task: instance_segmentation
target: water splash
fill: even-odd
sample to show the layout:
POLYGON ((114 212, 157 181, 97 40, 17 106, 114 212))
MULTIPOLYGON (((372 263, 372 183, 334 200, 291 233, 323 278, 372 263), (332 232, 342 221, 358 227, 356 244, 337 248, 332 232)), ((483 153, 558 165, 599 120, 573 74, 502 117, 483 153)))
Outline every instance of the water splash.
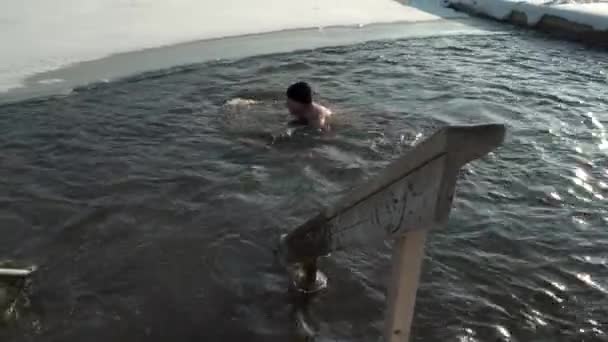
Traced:
POLYGON ((599 283, 593 279, 591 275, 586 273, 575 273, 576 278, 577 278, 584 283, 593 288, 603 293, 604 294, 608 295, 608 288, 599 283))

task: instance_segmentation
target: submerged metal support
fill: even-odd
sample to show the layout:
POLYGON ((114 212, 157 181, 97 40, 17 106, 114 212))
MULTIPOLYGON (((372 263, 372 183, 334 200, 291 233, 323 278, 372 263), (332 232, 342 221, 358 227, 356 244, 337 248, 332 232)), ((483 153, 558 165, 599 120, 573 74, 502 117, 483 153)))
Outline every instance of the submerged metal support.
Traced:
POLYGON ((20 300, 29 283, 29 278, 35 270, 35 267, 25 268, 19 268, 7 267, 1 264, 0 271, 0 324, 8 320, 17 315, 17 307, 20 300))
POLYGON ((6 268, 0 268, 0 277, 11 278, 24 278, 29 276, 33 273, 34 269, 30 268, 31 269, 26 269, 6 268))
POLYGON ((295 274, 301 274, 300 281, 294 280, 295 285, 308 286, 317 281, 316 258, 327 255, 333 251, 364 245, 372 240, 394 239, 393 270, 387 300, 386 341, 408 341, 415 303, 427 232, 445 226, 451 209, 458 172, 463 165, 490 152, 504 142, 505 126, 497 124, 473 126, 447 126, 416 146, 404 156, 390 165, 381 174, 364 185, 353 190, 336 203, 299 227, 282 239, 284 258, 290 264, 300 265, 301 272, 289 272, 293 279, 295 274))
POLYGON ((316 259, 311 259, 310 261, 303 263, 303 275, 302 288, 307 291, 313 291, 315 286, 316 281, 318 268, 316 259))

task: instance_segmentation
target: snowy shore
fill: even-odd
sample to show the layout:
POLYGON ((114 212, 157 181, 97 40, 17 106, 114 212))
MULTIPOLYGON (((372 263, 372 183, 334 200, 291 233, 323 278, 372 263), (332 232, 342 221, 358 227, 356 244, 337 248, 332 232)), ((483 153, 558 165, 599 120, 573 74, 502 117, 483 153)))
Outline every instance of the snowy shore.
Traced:
POLYGON ((608 2, 592 2, 582 3, 558 1, 534 0, 521 1, 505 0, 447 0, 447 6, 470 14, 492 18, 497 20, 537 29, 551 34, 557 37, 576 40, 590 43, 608 46, 608 2))
MULTIPOLYGON (((0 93, 23 85, 24 79, 33 75, 65 67, 76 63, 94 60, 117 54, 195 41, 255 34, 287 30, 341 26, 361 26, 378 23, 434 21, 441 17, 389 0, 313 0, 309 1, 281 0, 258 0, 254 2, 242 0, 209 1, 187 0, 158 1, 154 0, 20 0, 0 3, 0 39, 3 43, 3 51, 0 55, 0 93)), ((57 83, 62 80, 50 80, 57 83)))

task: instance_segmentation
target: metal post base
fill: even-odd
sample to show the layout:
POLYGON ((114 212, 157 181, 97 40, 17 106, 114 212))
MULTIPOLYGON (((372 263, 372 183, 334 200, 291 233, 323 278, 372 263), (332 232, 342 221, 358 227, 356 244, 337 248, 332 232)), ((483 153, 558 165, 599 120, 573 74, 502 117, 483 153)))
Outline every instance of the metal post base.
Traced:
POLYGON ((317 258, 312 258, 304 261, 292 262, 288 261, 288 253, 285 241, 286 234, 282 234, 280 239, 277 253, 280 261, 286 269, 290 280, 291 287, 301 293, 314 294, 327 288, 328 280, 327 276, 322 272, 318 270, 317 263, 317 258))
POLYGON ((307 267, 304 263, 300 263, 288 265, 288 272, 292 287, 296 290, 302 293, 312 294, 323 290, 327 288, 328 280, 326 275, 322 272, 316 269, 316 265, 307 267))

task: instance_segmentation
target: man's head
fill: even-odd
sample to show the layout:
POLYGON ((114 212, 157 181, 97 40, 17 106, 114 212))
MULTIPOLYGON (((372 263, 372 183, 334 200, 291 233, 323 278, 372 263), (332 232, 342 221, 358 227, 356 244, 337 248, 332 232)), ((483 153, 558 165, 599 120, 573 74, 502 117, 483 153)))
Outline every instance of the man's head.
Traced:
POLYGON ((290 113, 295 116, 301 117, 312 104, 312 90, 309 84, 305 82, 297 82, 288 87, 286 94, 287 98, 286 105, 290 113))

